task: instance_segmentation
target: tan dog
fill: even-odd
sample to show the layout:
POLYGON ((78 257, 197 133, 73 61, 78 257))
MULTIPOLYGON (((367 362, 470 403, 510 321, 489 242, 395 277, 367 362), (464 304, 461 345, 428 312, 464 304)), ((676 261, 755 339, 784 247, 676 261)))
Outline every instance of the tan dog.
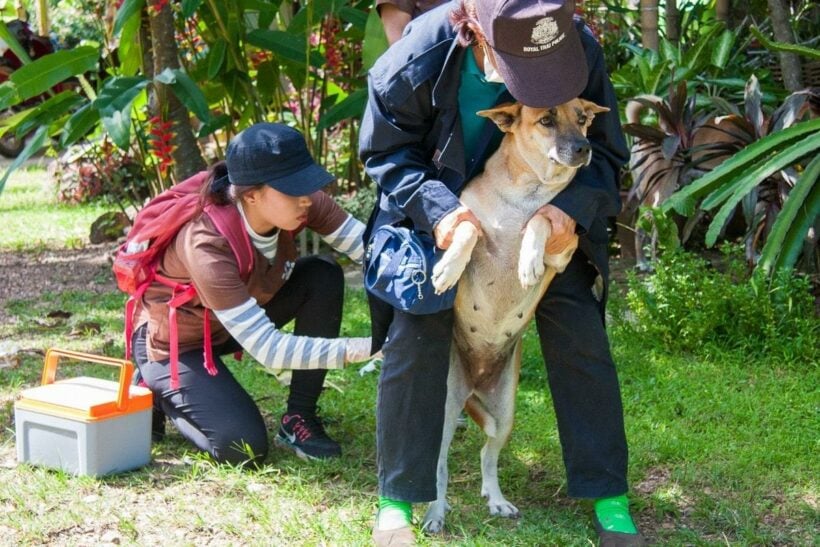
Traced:
POLYGON ((437 473, 437 500, 430 505, 424 520, 424 530, 437 533, 443 529, 446 510, 447 456, 460 412, 464 408, 489 438, 481 451, 482 493, 487 498, 491 514, 517 518, 519 510, 504 498, 498 483, 497 468, 499 452, 506 443, 512 429, 521 355, 521 335, 534 314, 537 305, 555 274, 564 270, 577 247, 577 241, 559 255, 545 255, 545 247, 551 233, 550 223, 537 212, 570 182, 579 168, 590 162, 591 148, 585 134, 595 114, 609 110, 579 98, 555 108, 536 109, 516 104, 501 106, 478 113, 493 120, 506 135, 497 151, 488 159, 483 173, 468 183, 461 196, 461 201, 470 208, 481 222, 483 238, 472 223, 462 222, 456 227, 452 243, 433 271, 433 284, 439 293, 459 282, 455 305, 454 341, 451 352, 444 428, 437 473))

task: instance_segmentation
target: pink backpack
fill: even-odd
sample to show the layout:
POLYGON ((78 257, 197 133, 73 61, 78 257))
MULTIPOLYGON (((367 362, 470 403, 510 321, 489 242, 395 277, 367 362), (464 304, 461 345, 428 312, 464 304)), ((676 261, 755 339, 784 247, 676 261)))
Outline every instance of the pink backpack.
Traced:
MULTIPOLYGON (((159 194, 138 212, 126 241, 117 252, 112 268, 115 274, 119 289, 128 294, 125 313, 125 336, 126 360, 131 358, 131 341, 134 325, 134 317, 145 291, 155 281, 171 288, 173 292, 169 304, 171 390, 179 387, 178 364, 178 337, 176 317, 176 310, 196 296, 196 288, 191 284, 178 283, 156 273, 159 260, 182 226, 200 214, 207 214, 216 228, 227 240, 235 256, 241 277, 246 282, 253 268, 254 251, 240 214, 235 205, 219 206, 210 204, 200 209, 200 191, 208 179, 208 172, 201 172, 159 194)), ((204 365, 209 374, 216 375, 211 346, 209 309, 205 308, 204 323, 204 365)))

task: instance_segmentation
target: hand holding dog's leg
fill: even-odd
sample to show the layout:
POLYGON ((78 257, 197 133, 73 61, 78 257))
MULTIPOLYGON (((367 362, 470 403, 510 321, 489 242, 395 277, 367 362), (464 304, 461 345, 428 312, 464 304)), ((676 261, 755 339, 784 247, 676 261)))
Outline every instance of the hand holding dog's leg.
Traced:
POLYGON ((541 215, 534 215, 525 226, 519 257, 518 274, 521 285, 526 289, 539 282, 545 271, 544 256, 546 243, 552 232, 551 222, 541 215))
POLYGON ((470 222, 460 222, 454 231, 451 244, 433 269, 432 281, 437 294, 441 294, 456 284, 470 259, 471 255, 479 236, 479 230, 470 222))

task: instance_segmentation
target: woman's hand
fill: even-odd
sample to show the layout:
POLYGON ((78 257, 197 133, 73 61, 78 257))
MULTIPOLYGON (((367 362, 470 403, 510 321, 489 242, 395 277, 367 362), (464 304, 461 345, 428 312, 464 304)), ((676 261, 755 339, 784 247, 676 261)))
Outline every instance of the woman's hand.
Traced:
POLYGON ((550 222, 552 229, 551 235, 547 242, 546 253, 551 255, 560 254, 573 240, 576 234, 576 221, 569 216, 560 209, 551 204, 547 204, 539 209, 536 213, 541 215, 550 222))
POLYGON ((366 361, 375 357, 381 357, 381 351, 375 353, 371 353, 372 341, 370 337, 355 337, 353 338, 347 338, 345 348, 345 355, 344 360, 346 364, 362 362, 366 361))

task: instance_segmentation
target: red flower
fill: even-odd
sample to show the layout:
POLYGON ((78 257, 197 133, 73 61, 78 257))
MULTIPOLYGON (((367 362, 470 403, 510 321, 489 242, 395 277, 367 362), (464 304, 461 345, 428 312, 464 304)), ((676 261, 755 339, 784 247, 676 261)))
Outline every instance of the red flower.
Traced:
POLYGON ((149 16, 154 16, 160 13, 169 2, 169 0, 148 0, 147 4, 148 12, 149 16))
POLYGON ((149 140, 152 154, 158 161, 158 166, 162 177, 167 176, 169 170, 174 164, 174 160, 172 155, 176 147, 173 143, 175 134, 172 130, 173 125, 173 121, 164 121, 158 116, 154 116, 149 121, 151 128, 149 131, 149 140))

